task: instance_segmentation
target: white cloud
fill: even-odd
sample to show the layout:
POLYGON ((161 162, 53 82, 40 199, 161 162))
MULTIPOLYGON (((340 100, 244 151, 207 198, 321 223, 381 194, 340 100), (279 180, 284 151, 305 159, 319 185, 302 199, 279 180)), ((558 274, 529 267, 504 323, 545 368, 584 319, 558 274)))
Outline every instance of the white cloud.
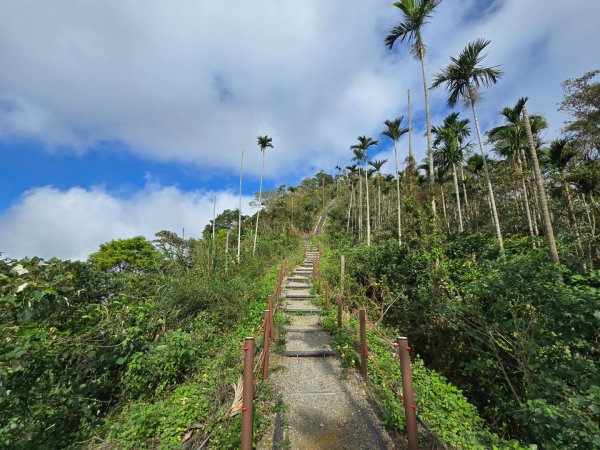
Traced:
MULTIPOLYGON (((213 218, 213 200, 216 195, 216 214, 225 209, 236 209, 239 201, 237 194, 231 191, 209 192, 183 192, 174 187, 166 187, 150 184, 146 188, 125 199, 117 198, 99 187, 90 189, 74 188, 64 191, 51 187, 36 188, 24 193, 18 202, 0 216, 0 251, 9 257, 18 258, 26 256, 57 257, 68 259, 84 259, 102 243, 114 239, 143 235, 152 240, 154 233, 163 229, 171 230, 181 235, 184 229, 186 237, 199 237, 207 223, 213 218)), ((248 204, 251 198, 243 197, 242 202, 244 214, 249 212, 248 204)))
MULTIPOLYGON (((351 157, 348 148, 358 134, 379 134, 383 120, 405 112, 406 89, 412 89, 415 124, 415 152, 418 159, 424 155, 423 98, 420 65, 409 56, 403 46, 389 53, 382 42, 385 34, 400 18, 400 12, 386 0, 221 1, 217 0, 176 0, 172 1, 108 0, 99 3, 80 0, 0 2, 0 67, 0 133, 39 136, 51 145, 68 143, 82 150, 98 140, 122 140, 135 152, 155 159, 191 162, 207 170, 217 167, 236 171, 240 149, 246 149, 248 173, 258 174, 260 161, 254 139, 259 133, 272 135, 276 149, 268 153, 265 170, 268 176, 281 178, 281 173, 300 174, 345 163, 351 157)), ((427 43, 429 79, 471 40, 482 36, 493 41, 485 64, 500 64, 506 73, 498 85, 488 90, 479 108, 483 127, 493 126, 498 120, 497 111, 524 95, 530 96, 530 110, 547 114, 552 126, 551 135, 556 134, 564 119, 555 109, 563 94, 559 82, 599 66, 600 33, 596 32, 600 2, 585 0, 445 0, 423 32, 427 43)), ((441 89, 431 94, 433 122, 440 122, 445 114, 445 94, 441 89)))

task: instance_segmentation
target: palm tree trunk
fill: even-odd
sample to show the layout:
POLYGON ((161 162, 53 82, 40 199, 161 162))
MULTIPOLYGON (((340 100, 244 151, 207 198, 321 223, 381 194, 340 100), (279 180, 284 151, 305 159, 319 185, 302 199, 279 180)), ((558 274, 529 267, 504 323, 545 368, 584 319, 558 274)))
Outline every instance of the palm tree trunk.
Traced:
POLYGON ((467 193, 464 171, 461 163, 459 166, 460 173, 463 192, 465 204, 465 209, 466 217, 469 224, 472 220, 472 210, 471 212, 467 193))
POLYGON ((352 180, 351 185, 351 192, 349 201, 348 216, 347 223, 347 227, 346 231, 348 232, 349 231, 350 223, 351 212, 354 194, 354 183, 352 180))
POLYGON ((240 191, 239 200, 238 223, 238 234, 237 257, 237 263, 240 264, 241 248, 241 226, 242 204, 242 186, 243 164, 243 149, 241 154, 240 173, 240 191))
MULTIPOLYGON (((402 239, 401 220, 400 197, 399 173, 398 170, 398 164, 397 145, 395 140, 394 142, 394 146, 395 168, 396 174, 395 174, 397 190, 397 213, 398 235, 398 241, 400 247, 402 244, 402 239)), ((410 131, 410 124, 409 129, 410 131)), ((410 139, 410 134, 409 137, 410 139)))
POLYGON ((370 246, 371 242, 371 233, 370 214, 369 191, 368 173, 367 164, 366 149, 365 151, 365 174, 366 196, 366 208, 367 218, 366 216, 367 222, 367 245, 370 246))
POLYGON ((529 200, 525 178, 523 172, 522 162, 518 150, 517 152, 517 167, 518 171, 521 181, 523 191, 525 207, 526 214, 528 225, 529 232, 532 239, 533 247, 536 247, 535 241, 535 237, 530 207, 529 200))
POLYGON ((461 207, 460 195, 458 182, 455 163, 452 163, 453 177, 455 188, 455 193, 457 204, 459 224, 459 231, 462 232, 464 231, 463 226, 461 207))
POLYGON ((527 110, 524 105, 522 110, 526 134, 528 140, 531 160, 534 171, 540 204, 544 221, 549 248, 550 256, 551 261, 556 265, 560 262, 552 225, 542 178, 532 133, 527 110))
POLYGON ((264 158, 265 154, 264 150, 261 151, 262 155, 261 172, 259 188, 259 201, 258 199, 259 207, 257 214, 254 239, 253 250, 253 255, 255 254, 257 242, 258 230, 259 217, 262 206, 262 185, 264 169, 264 158))
MULTIPOLYGON (((484 172, 486 180, 492 215, 492 220, 494 223, 496 234, 499 246, 500 254, 504 256, 504 249, 503 240, 500 227, 499 222, 491 179, 489 173, 486 156, 484 152, 483 143, 475 107, 475 102, 472 100, 471 103, 472 110, 478 138, 480 150, 482 156, 484 172)), ((469 92, 471 99, 473 98, 473 94, 469 92)))
MULTIPOLYGON (((563 176, 561 176, 561 180, 567 201, 567 205, 568 209, 570 222, 575 234, 576 240, 576 245, 577 251, 580 257, 583 257, 584 255, 581 239, 575 214, 570 189, 567 182, 563 176)), ((584 261, 584 270, 586 270, 585 263, 584 261)))
POLYGON ((363 200, 362 177, 362 167, 359 166, 358 169, 358 239, 362 239, 363 233, 362 234, 363 226, 363 219, 362 221, 363 213, 363 200))
POLYGON ((440 187, 442 203, 443 215, 447 230, 449 231, 450 230, 450 226, 449 221, 447 215, 446 205, 444 192, 442 184, 440 187))
POLYGON ((378 172, 378 220, 377 218, 378 229, 382 228, 381 227, 381 175, 379 171, 378 172))
POLYGON ((435 182, 434 177, 433 152, 432 147, 430 112, 427 77, 426 76, 426 68, 423 47, 420 50, 420 59, 422 70, 423 85, 425 102, 426 122, 427 147, 428 169, 429 180, 432 196, 432 209, 435 216, 436 214, 436 203, 433 188, 435 182))
POLYGON ((408 90, 408 132, 409 150, 408 155, 409 153, 409 159, 411 160, 413 159, 412 144, 412 118, 411 107, 410 94, 410 90, 408 90))

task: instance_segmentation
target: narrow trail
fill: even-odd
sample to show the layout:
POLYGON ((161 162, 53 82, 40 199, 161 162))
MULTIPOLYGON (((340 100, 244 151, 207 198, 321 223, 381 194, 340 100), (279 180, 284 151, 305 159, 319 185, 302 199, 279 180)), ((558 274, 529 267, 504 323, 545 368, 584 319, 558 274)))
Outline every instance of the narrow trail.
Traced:
MULTIPOLYGON (((397 449, 388 435, 380 426, 377 416, 370 404, 363 384, 352 372, 344 374, 340 365, 340 360, 332 349, 330 334, 323 329, 319 307, 312 302, 313 297, 311 293, 313 262, 318 256, 318 250, 307 243, 306 259, 285 280, 283 311, 289 318, 287 329, 285 350, 277 362, 285 368, 273 374, 271 380, 281 393, 287 408, 284 414, 284 435, 291 449, 305 450, 320 449, 397 449)), ((319 232, 325 220, 323 215, 319 221, 319 232)))

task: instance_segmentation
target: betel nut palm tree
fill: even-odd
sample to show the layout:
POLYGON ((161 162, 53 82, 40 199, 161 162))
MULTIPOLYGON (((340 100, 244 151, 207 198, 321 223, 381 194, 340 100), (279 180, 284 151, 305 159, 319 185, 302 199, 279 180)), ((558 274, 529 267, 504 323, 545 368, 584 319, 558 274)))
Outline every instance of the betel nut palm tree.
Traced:
MULTIPOLYGON (((537 227, 537 223, 533 220, 524 170, 524 165, 526 162, 525 150, 528 145, 521 114, 527 98, 519 98, 514 107, 506 107, 501 110, 500 114, 504 119, 504 124, 491 129, 487 133, 490 142, 494 144, 494 149, 499 155, 504 157, 511 162, 517 173, 520 179, 524 199, 526 216, 530 235, 533 239, 538 234, 537 227)), ((543 129, 547 127, 547 123, 543 116, 538 115, 534 115, 530 117, 532 130, 536 135, 543 129)), ((533 242, 535 248, 535 240, 533 242)))
POLYGON ((495 67, 484 67, 479 65, 486 55, 482 55, 482 51, 489 45, 490 41, 482 39, 477 39, 466 46, 457 58, 451 56, 451 63, 437 74, 432 85, 432 90, 444 83, 449 94, 447 102, 448 106, 452 108, 461 100, 466 105, 471 107, 479 144, 490 202, 493 221, 498 242, 500 254, 504 256, 504 248, 493 189, 490 177, 475 105, 480 97, 480 88, 495 84, 502 75, 502 71, 495 67))
POLYGON ((363 208, 362 204, 363 200, 362 189, 362 176, 361 178, 362 170, 362 163, 365 158, 364 151, 359 148, 355 148, 355 146, 351 146, 354 156, 351 160, 358 162, 358 176, 359 184, 358 203, 357 201, 358 209, 358 231, 359 239, 362 239, 363 212, 363 208))
POLYGON ((257 212, 255 231, 253 247, 253 255, 255 254, 257 242, 258 228, 259 218, 260 212, 262 208, 262 185, 264 170, 264 162, 265 152, 267 148, 274 148, 272 142, 272 138, 267 135, 263 136, 257 136, 257 143, 261 152, 262 156, 261 169, 259 191, 259 198, 258 200, 259 208, 257 212))
MULTIPOLYGON (((422 37, 422 27, 432 15, 433 11, 441 2, 441 0, 402 0, 393 4, 403 12, 403 21, 396 25, 385 38, 385 42, 388 48, 392 49, 394 44, 397 40, 410 46, 410 54, 421 62, 424 95, 425 101, 427 146, 428 168, 429 183, 432 188, 434 183, 433 154, 431 132, 430 111, 425 59, 426 47, 422 37)), ((435 198, 433 195, 432 200, 432 207, 435 215, 435 198)))
POLYGON ((402 244, 401 212, 400 197, 400 180, 398 162, 397 144, 403 134, 409 132, 409 128, 400 127, 404 118, 401 116, 391 120, 385 120, 386 129, 381 133, 393 140, 394 144, 395 174, 397 193, 397 214, 398 236, 398 242, 400 247, 402 244))
POLYGON ((370 246, 371 242, 370 212, 369 198, 369 194, 368 171, 366 170, 367 152, 369 147, 376 145, 378 145, 378 141, 372 139, 363 135, 356 138, 360 142, 351 146, 352 149, 358 149, 363 152, 365 167, 366 200, 366 210, 367 216, 366 220, 367 226, 367 246, 370 246))
POLYGON ((436 148, 442 164, 452 168, 452 175, 455 189, 455 193, 457 204, 459 223, 459 232, 464 231, 460 196, 456 166, 462 163, 464 157, 463 153, 464 145, 464 141, 470 134, 469 119, 464 119, 460 120, 458 111, 447 116, 441 126, 437 127, 432 127, 432 132, 435 136, 433 145, 436 148))
POLYGON ((377 226, 380 227, 381 225, 381 170, 383 166, 388 162, 387 158, 382 160, 374 160, 369 162, 369 164, 375 171, 377 176, 378 192, 377 217, 377 226))
POLYGON ((533 135, 530 121, 526 106, 523 104, 522 114, 525 131, 527 138, 529 150, 529 154, 534 172, 539 201, 544 222, 549 250, 550 260, 555 264, 559 264, 559 257, 553 229, 545 190, 533 135))
MULTIPOLYGON (((559 181, 561 183, 567 203, 569 215, 569 221, 574 232, 576 240, 576 246, 578 254, 583 258, 584 254, 581 238, 579 231, 579 225, 576 218, 573 203, 570 187, 565 173, 567 168, 575 158, 578 153, 568 137, 552 140, 547 152, 547 161, 552 171, 556 173, 559 181)), ((587 268, 584 260, 584 270, 587 268)))

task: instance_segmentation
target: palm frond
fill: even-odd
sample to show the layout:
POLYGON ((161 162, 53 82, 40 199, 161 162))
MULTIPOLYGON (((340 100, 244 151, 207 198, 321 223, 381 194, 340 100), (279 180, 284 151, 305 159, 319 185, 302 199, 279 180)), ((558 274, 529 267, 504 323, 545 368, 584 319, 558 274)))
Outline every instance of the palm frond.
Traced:
POLYGON ((243 381, 241 376, 236 383, 231 385, 234 391, 234 397, 230 408, 228 414, 229 417, 233 417, 241 411, 243 404, 243 381))

